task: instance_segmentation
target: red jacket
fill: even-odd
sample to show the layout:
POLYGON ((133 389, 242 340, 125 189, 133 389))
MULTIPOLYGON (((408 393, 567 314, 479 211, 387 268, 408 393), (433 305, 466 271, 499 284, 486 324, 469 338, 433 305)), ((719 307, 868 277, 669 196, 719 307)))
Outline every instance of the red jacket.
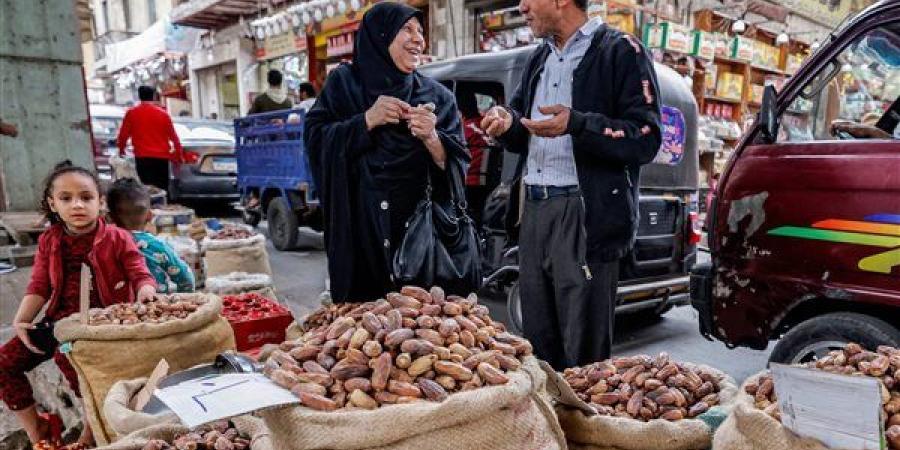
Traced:
MULTIPOLYGON (((93 276, 93 285, 98 291, 100 301, 105 307, 116 303, 133 302, 136 297, 136 290, 145 285, 157 286, 155 280, 147 268, 143 254, 139 251, 130 232, 106 223, 100 218, 94 241, 93 248, 87 257, 93 276)), ((47 300, 52 305, 60 299, 63 286, 63 271, 61 250, 60 248, 64 231, 63 224, 55 224, 40 236, 30 282, 25 295, 37 295, 47 300)))
POLYGON ((137 106, 133 107, 126 112, 119 132, 117 142, 120 156, 124 156, 126 145, 130 137, 134 150, 135 157, 167 159, 176 162, 181 162, 183 150, 170 116, 165 110, 149 102, 142 102, 137 106), (170 151, 174 147, 174 152, 170 151))

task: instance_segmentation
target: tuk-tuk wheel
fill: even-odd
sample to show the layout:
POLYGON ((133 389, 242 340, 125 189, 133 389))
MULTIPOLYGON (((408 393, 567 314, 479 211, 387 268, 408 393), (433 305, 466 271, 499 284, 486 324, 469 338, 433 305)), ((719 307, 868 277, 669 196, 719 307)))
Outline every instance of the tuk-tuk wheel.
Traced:
POLYGON ((519 282, 515 281, 510 287, 507 296, 507 310, 509 318, 508 324, 509 331, 521 335, 523 332, 522 309, 519 287, 519 282))
POLYGON ((270 237, 276 249, 284 251, 290 250, 294 248, 297 242, 299 233, 299 220, 296 214, 292 211, 287 202, 283 197, 279 197, 272 200, 268 207, 267 215, 269 232, 270 237))

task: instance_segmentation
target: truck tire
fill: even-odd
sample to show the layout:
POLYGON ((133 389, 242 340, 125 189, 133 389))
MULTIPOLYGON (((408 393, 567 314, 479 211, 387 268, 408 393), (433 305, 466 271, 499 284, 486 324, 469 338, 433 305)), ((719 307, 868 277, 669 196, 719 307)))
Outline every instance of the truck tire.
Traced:
POLYGON ((281 251, 285 251, 293 249, 297 243, 299 231, 299 221, 297 215, 292 211, 287 202, 283 197, 273 198, 267 209, 267 215, 269 235, 275 248, 281 251))
POLYGON ((865 348, 873 351, 880 345, 900 346, 900 330, 885 321, 864 314, 845 312, 827 314, 809 319, 797 325, 784 335, 776 344, 769 358, 770 363, 794 364, 812 361, 826 355, 830 350, 841 348, 846 344, 852 342, 858 343, 865 348))
POLYGON ((519 282, 515 281, 509 288, 507 296, 507 312, 509 317, 509 321, 507 324, 510 331, 521 336, 524 332, 523 328, 522 311, 521 299, 519 287, 519 282))

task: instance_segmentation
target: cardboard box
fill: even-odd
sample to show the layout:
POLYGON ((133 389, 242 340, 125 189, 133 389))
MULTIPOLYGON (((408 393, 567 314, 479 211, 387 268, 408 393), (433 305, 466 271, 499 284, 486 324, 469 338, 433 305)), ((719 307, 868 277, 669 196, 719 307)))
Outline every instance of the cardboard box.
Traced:
POLYGON ((730 57, 730 41, 726 34, 720 33, 714 33, 715 47, 715 55, 719 57, 730 57))
POLYGON ((776 69, 779 67, 780 51, 775 47, 759 41, 753 41, 754 51, 752 61, 754 65, 767 68, 776 69))
POLYGON ((754 51, 754 41, 748 38, 741 36, 736 36, 731 39, 729 57, 735 59, 743 61, 750 61, 753 59, 754 51))
POLYGON ((761 104, 763 99, 764 90, 764 86, 760 85, 754 84, 751 87, 751 94, 750 101, 754 103, 761 104))
POLYGON ((716 53, 716 36, 709 32, 697 31, 693 31, 693 43, 691 53, 693 55, 708 60, 712 60, 716 53))
POLYGON ((786 70, 789 74, 793 74, 797 72, 800 68, 806 59, 806 55, 798 53, 790 54, 787 59, 787 63, 786 70))
POLYGON ((727 72, 719 74, 717 83, 716 96, 741 101, 743 94, 744 75, 727 72))
POLYGON ((657 48, 684 53, 690 53, 692 46, 692 37, 690 29, 680 25, 668 22, 663 22, 655 24, 645 24, 643 30, 644 42, 647 47, 652 48, 657 48))

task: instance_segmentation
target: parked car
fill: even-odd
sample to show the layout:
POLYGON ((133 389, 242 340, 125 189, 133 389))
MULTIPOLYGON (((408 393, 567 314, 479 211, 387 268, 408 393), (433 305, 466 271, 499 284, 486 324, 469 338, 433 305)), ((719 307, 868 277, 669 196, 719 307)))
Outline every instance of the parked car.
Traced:
POLYGON ((232 124, 228 122, 177 117, 172 120, 184 150, 185 164, 172 164, 168 193, 171 200, 176 201, 185 199, 194 200, 202 199, 209 200, 220 200, 232 202, 238 200, 240 196, 237 186, 237 163, 235 155, 235 143, 232 124))
MULTIPOLYGON (((617 312, 639 311, 652 314, 662 314, 675 305, 689 304, 689 269, 694 265, 700 234, 697 224, 697 196, 699 181, 699 158, 696 145, 697 133, 697 107, 695 99, 681 76, 668 67, 656 64, 664 110, 671 123, 667 123, 667 147, 661 152, 656 162, 643 167, 640 182, 640 223, 635 248, 621 262, 617 312)), ((479 108, 483 111, 495 104, 502 104, 513 95, 533 46, 500 52, 465 56, 424 66, 419 71, 440 81, 457 94, 475 92, 479 108)), ((487 280, 492 283, 498 282, 507 290, 509 308, 514 327, 520 321, 518 287, 518 268, 515 257, 515 236, 506 236, 505 231, 496 226, 485 232, 488 272, 497 271, 487 280)), ((510 196, 510 186, 519 158, 516 154, 504 152, 501 182, 491 197, 510 196)), ((496 202, 497 198, 488 200, 488 208, 496 202)), ((485 210, 486 223, 492 213, 485 210)))
POLYGON ((701 334, 729 345, 765 349, 772 340, 778 340, 770 356, 771 362, 792 363, 812 361, 852 341, 874 350, 880 344, 900 346, 900 143, 897 125, 900 120, 900 1, 881 1, 844 23, 778 92, 768 86, 757 122, 744 135, 720 178, 709 210, 709 243, 713 260, 692 270, 692 303, 699 312, 701 334), (849 126, 833 127, 836 118, 852 121, 849 126))
POLYGON ((122 106, 98 104, 90 104, 89 109, 93 139, 92 150, 97 173, 102 180, 110 180, 112 176, 112 170, 108 159, 118 153, 116 140, 126 109, 122 106))

